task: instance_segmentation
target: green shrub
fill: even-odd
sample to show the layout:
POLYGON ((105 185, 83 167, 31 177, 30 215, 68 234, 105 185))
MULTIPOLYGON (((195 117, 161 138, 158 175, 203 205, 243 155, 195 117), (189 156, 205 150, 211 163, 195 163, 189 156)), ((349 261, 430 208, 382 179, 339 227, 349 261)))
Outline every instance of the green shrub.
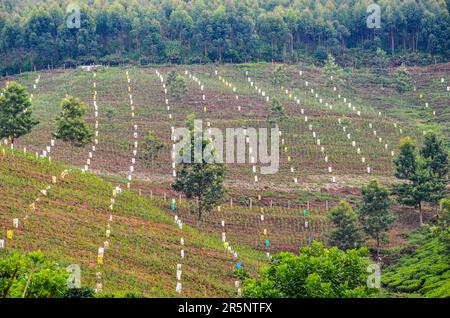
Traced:
POLYGON ((368 251, 364 248, 344 252, 335 247, 328 249, 323 247, 321 243, 313 242, 312 246, 301 248, 299 255, 286 252, 274 255, 270 265, 262 268, 260 280, 252 279, 245 280, 243 292, 245 297, 300 298, 357 297, 370 297, 376 294, 376 290, 367 287, 368 274, 367 270, 368 262, 368 251))

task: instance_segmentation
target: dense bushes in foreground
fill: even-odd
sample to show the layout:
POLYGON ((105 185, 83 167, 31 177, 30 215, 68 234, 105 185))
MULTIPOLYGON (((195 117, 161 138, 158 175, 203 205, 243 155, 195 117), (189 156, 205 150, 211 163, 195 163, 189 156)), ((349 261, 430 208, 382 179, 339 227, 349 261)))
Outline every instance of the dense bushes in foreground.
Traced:
POLYGON ((299 255, 288 253, 281 253, 274 256, 270 264, 262 270, 262 280, 246 279, 244 283, 244 297, 302 298, 370 297, 376 295, 377 289, 367 287, 367 281, 370 274, 366 271, 369 264, 367 249, 349 250, 344 252, 335 247, 328 249, 323 247, 321 243, 313 242, 311 247, 301 248, 299 255))

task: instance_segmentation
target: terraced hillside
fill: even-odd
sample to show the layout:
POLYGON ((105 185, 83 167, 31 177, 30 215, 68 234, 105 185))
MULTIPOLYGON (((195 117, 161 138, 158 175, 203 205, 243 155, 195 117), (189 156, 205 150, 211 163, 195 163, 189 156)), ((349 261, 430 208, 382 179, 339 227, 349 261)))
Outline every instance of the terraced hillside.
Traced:
MULTIPOLYGON (((358 199, 360 186, 375 176, 386 184, 394 183, 392 159, 397 152, 398 141, 407 134, 421 141, 423 129, 432 129, 448 140, 449 78, 447 68, 414 69, 412 74, 426 74, 414 77, 415 92, 404 96, 392 89, 389 75, 379 78, 367 70, 345 71, 340 81, 326 78, 320 68, 297 65, 285 65, 289 80, 281 87, 273 87, 269 80, 275 66, 271 64, 242 64, 234 65, 131 67, 103 67, 93 73, 73 69, 24 74, 2 79, 16 81, 27 87, 32 99, 34 116, 41 122, 34 130, 15 143, 14 152, 2 141, 6 153, 1 155, 0 224, 3 232, 12 227, 12 220, 18 218, 20 223, 13 239, 6 241, 7 248, 29 250, 42 249, 63 264, 78 264, 82 267, 83 283, 95 288, 99 269, 97 251, 104 243, 108 222, 111 227, 110 247, 106 249, 102 273, 103 291, 111 292, 139 291, 148 296, 176 296, 177 270, 182 248, 187 253, 183 261, 183 297, 237 296, 233 273, 237 260, 224 250, 222 232, 239 255, 239 261, 253 277, 267 260, 265 253, 296 250, 313 240, 326 241, 331 228, 327 212, 343 197, 353 205, 358 199), (226 200, 203 220, 200 235, 190 201, 169 189, 173 178, 171 128, 184 126, 185 117, 192 112, 203 121, 204 127, 231 128, 279 127, 281 131, 280 171, 272 176, 259 173, 260 164, 227 164, 226 200), (80 149, 52 139, 61 99, 68 94, 80 98, 88 105, 87 120, 96 132, 95 143, 80 149), (154 130, 164 145, 161 155, 152 163, 144 162, 140 148, 148 130, 154 130), (173 69, 185 78, 188 91, 179 101, 169 96, 158 73, 165 79, 173 69), (285 116, 275 121, 268 120, 271 102, 275 97, 285 106, 285 116), (116 185, 126 189, 129 183, 132 190, 112 198, 116 185), (174 221, 175 214, 185 225, 180 229, 174 221), (46 195, 38 193, 50 185, 46 195), (65 169, 68 174, 61 180, 61 173, 65 169), (52 175, 57 177, 57 183, 52 185, 52 175), (172 210, 172 200, 176 201, 176 211, 172 210), (113 220, 108 219, 113 205, 113 220)), ((404 241, 404 233, 418 229, 418 215, 412 208, 396 207, 397 223, 389 234, 390 244, 383 247, 394 247, 404 241)), ((425 209, 426 221, 434 216, 432 209, 425 209)))
MULTIPOLYGON (((5 249, 15 249, 24 251, 41 250, 64 266, 77 263, 81 268, 83 286, 96 288, 96 272, 101 271, 103 276, 103 292, 117 294, 129 292, 139 292, 150 297, 175 297, 177 265, 180 261, 180 249, 185 248, 185 257, 182 261, 183 297, 236 297, 233 272, 235 261, 231 255, 225 251, 219 235, 201 234, 186 225, 180 230, 174 222, 172 217, 156 206, 156 202, 130 191, 124 191, 116 196, 112 221, 108 222, 110 213, 110 196, 114 187, 111 183, 56 162, 49 163, 47 159, 35 159, 33 155, 25 155, 20 151, 0 153, 0 229, 3 238, 7 230, 13 230, 13 238, 5 240, 5 249), (97 265, 97 249, 109 240, 109 246, 104 253, 103 265, 97 265), (110 238, 105 238, 106 224, 110 225, 110 238), (16 217, 19 221, 18 229, 13 227, 13 221, 16 217), (67 169, 67 174, 62 180, 60 173, 67 169), (52 176, 57 176, 57 183, 52 185, 52 176), (185 242, 184 247, 179 244, 182 236, 185 242), (41 194, 40 190, 46 190, 46 195, 41 194)), ((245 269, 253 273, 266 260, 263 255, 245 246, 236 246, 232 247, 238 252, 240 261, 245 269)))
MULTIPOLYGON (((269 64, 229 65, 218 68, 220 76, 215 76, 215 66, 171 67, 158 68, 164 76, 173 69, 186 76, 189 92, 179 101, 168 98, 173 118, 169 120, 165 101, 166 97, 153 67, 129 69, 134 102, 136 107, 134 120, 138 125, 140 143, 148 130, 153 129, 166 145, 158 161, 149 165, 137 159, 135 175, 141 180, 166 186, 171 181, 170 150, 170 128, 182 126, 187 113, 196 113, 206 124, 223 129, 227 127, 269 127, 267 120, 270 105, 247 81, 247 75, 268 95, 279 98, 285 106, 287 116, 279 124, 280 129, 285 132, 286 153, 282 153, 280 170, 277 174, 260 176, 257 188, 283 192, 310 191, 314 192, 324 188, 332 192, 342 188, 357 187, 374 176, 386 181, 392 181, 392 155, 401 136, 410 135, 420 139, 422 128, 433 128, 445 134, 445 115, 447 108, 442 106, 448 98, 444 83, 440 83, 440 79, 445 77, 445 71, 429 75, 434 80, 425 82, 418 77, 416 90, 426 97, 431 108, 436 107, 438 122, 419 114, 420 120, 413 120, 423 100, 404 99, 399 106, 401 96, 385 86, 370 83, 367 73, 344 74, 345 81, 332 83, 322 77, 320 69, 289 65, 289 82, 283 89, 274 89, 268 79, 274 67, 269 64), (204 87, 204 91, 184 74, 186 69, 200 80, 204 87), (327 170, 330 165, 334 169, 331 175, 327 170), (225 80, 236 89, 224 85, 225 80), (325 150, 317 146, 317 138, 325 150), (367 85, 354 89, 355 84, 367 85), (336 182, 332 183, 332 175, 336 177, 336 182), (328 161, 323 160, 325 154, 328 161)), ((95 160, 89 168, 98 173, 126 177, 130 150, 133 146, 131 118, 129 112, 127 84, 125 70, 118 68, 106 68, 97 73, 96 86, 99 128, 99 143, 95 160)), ((92 83, 94 79, 91 73, 75 70, 58 70, 41 74, 40 83, 33 90, 33 84, 37 74, 27 73, 10 79, 26 85, 32 94, 35 112, 41 123, 32 133, 18 141, 17 147, 27 146, 31 152, 44 150, 49 143, 54 127, 54 119, 59 111, 59 102, 67 94, 81 98, 89 105, 88 120, 93 125, 95 120, 92 99, 93 92, 92 83)), ((232 189, 253 188, 253 175, 250 165, 235 164, 228 167, 227 182, 232 189)), ((59 143, 52 151, 52 158, 83 167, 84 163, 84 153, 59 143)))

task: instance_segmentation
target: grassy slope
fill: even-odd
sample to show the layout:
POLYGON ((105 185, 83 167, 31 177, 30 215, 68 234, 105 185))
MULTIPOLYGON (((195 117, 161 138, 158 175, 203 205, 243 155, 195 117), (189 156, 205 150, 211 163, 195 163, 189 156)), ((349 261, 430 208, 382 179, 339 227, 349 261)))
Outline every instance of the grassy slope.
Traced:
POLYGON ((450 93, 445 88, 450 85, 450 79, 446 70, 444 69, 450 67, 445 63, 441 68, 422 68, 410 69, 412 81, 411 85, 415 86, 417 90, 412 89, 402 94, 395 91, 392 87, 392 76, 378 76, 365 70, 360 70, 346 75, 347 80, 352 80, 352 85, 346 88, 347 91, 358 96, 361 100, 372 105, 374 109, 384 112, 390 117, 401 121, 407 132, 417 138, 421 139, 420 132, 423 130, 432 130, 442 135, 448 147, 450 147, 448 122, 450 121, 450 93), (425 107, 426 102, 429 102, 429 108, 425 107), (441 78, 444 78, 444 83, 441 82, 441 78), (432 111, 436 111, 435 117, 432 111))
MULTIPOLYGON (((301 101, 300 106, 286 96, 283 91, 272 88, 268 80, 273 66, 262 64, 248 68, 244 66, 227 66, 221 69, 225 76, 241 87, 248 89, 249 85, 245 83, 245 71, 249 70, 249 76, 257 82, 260 87, 277 97, 284 103, 288 117, 281 126, 288 136, 288 143, 295 159, 294 165, 300 174, 302 181, 312 184, 316 183, 316 187, 325 187, 329 180, 329 176, 326 172, 327 165, 323 160, 320 149, 315 145, 307 126, 311 123, 325 146, 330 160, 335 168, 335 173, 346 186, 359 186, 367 180, 365 165, 361 163, 361 159, 355 155, 355 149, 346 138, 337 119, 343 115, 347 118, 345 124, 355 137, 373 170, 373 175, 383 179, 392 176, 391 158, 389 154, 372 134, 368 127, 370 121, 375 122, 375 126, 380 135, 392 145, 396 145, 400 137, 393 128, 393 121, 380 121, 370 105, 355 102, 356 94, 346 94, 358 108, 363 107, 363 116, 359 118, 352 114, 342 100, 337 98, 337 93, 332 93, 332 86, 326 86, 321 75, 321 70, 316 68, 307 68, 299 65, 287 67, 290 80, 286 85, 290 92, 298 96, 301 101), (310 87, 325 100, 322 104, 310 93, 310 87), (299 108, 304 108, 309 120, 306 124, 299 108), (333 110, 328 110, 325 106, 325 101, 333 105, 333 110), (301 77, 297 70, 301 68, 304 72, 301 77), (304 80, 309 81, 309 87, 305 87, 304 80)), ((256 95, 250 89, 249 94, 256 95)), ((264 105, 265 110, 269 107, 264 105)))
MULTIPOLYGON (((288 86, 302 101, 302 105, 325 146, 339 181, 337 185, 332 186, 326 164, 300 113, 299 107, 283 93, 272 88, 268 80, 270 73, 274 66, 270 64, 251 65, 225 65, 218 68, 222 75, 236 85, 242 112, 237 112, 233 91, 222 84, 214 75, 215 65, 193 66, 175 66, 178 72, 183 74, 187 67, 205 83, 206 102, 202 102, 202 93, 197 85, 187 80, 189 91, 180 102, 170 101, 174 117, 173 123, 169 121, 164 99, 164 93, 153 68, 130 68, 140 139, 148 129, 153 129, 167 145, 155 166, 147 167, 138 157, 135 176, 143 193, 149 194, 151 188, 157 194, 167 191, 171 179, 170 152, 170 125, 182 125, 186 114, 193 112, 213 126, 222 128, 246 125, 255 127, 264 126, 269 107, 246 81, 245 70, 267 91, 281 99, 286 107, 287 117, 281 125, 293 159, 292 164, 300 183, 294 186, 286 155, 282 153, 279 173, 260 177, 260 187, 254 187, 252 169, 247 165, 233 165, 229 167, 226 181, 236 202, 242 196, 252 197, 256 205, 257 195, 262 195, 262 203, 267 207, 273 198, 275 205, 302 204, 289 213, 299 215, 306 206, 306 201, 311 201, 311 210, 318 209, 321 215, 325 209, 325 200, 330 200, 331 207, 337 199, 345 196, 347 200, 354 201, 356 195, 355 188, 360 186, 370 178, 365 172, 365 167, 336 121, 343 113, 348 116, 346 124, 361 143, 361 148, 373 170, 372 174, 385 183, 392 181, 392 167, 390 155, 368 129, 369 121, 373 121, 377 130, 392 146, 396 145, 400 137, 394 130, 392 120, 380 121, 377 114, 379 109, 385 109, 381 87, 367 80, 365 72, 346 75, 357 89, 348 84, 338 86, 341 93, 352 99, 353 104, 364 109, 363 119, 351 117, 348 108, 332 91, 332 86, 323 79, 320 69, 296 65, 287 67, 291 80, 288 86), (304 86, 302 80, 308 80, 325 100, 333 103, 334 109, 330 111, 317 101, 304 86), (299 67, 305 71, 301 78, 298 73, 299 67), (208 112, 203 114, 203 106, 208 106, 208 112)), ((122 182, 129 167, 132 131, 127 100, 125 69, 111 67, 97 74, 97 83, 100 124, 100 142, 97 148, 96 157, 91 166, 92 170, 108 178, 112 182, 122 182)), ((93 126, 92 84, 92 74, 73 70, 58 70, 42 74, 37 90, 32 90, 31 83, 38 74, 26 73, 13 78, 28 87, 34 94, 34 113, 41 123, 33 132, 20 140, 16 146, 26 145, 29 151, 43 150, 48 143, 54 126, 53 120, 58 112, 60 99, 68 92, 86 101, 89 109, 87 115, 89 123, 93 126)), ((272 237, 271 244, 274 249, 289 247, 292 251, 305 242, 301 217, 283 217, 283 211, 274 211, 265 223, 272 237)), ((248 211, 236 208, 225 211, 234 226, 227 230, 229 237, 235 237, 249 246, 260 247, 262 239, 258 235, 262 230, 258 208, 248 211), (261 226, 257 227, 249 225, 255 222, 261 226)), ((87 152, 75 150, 60 142, 52 152, 52 158, 79 166, 83 165, 87 152)), ((406 115, 399 119, 408 134, 420 137, 415 122, 406 115)), ((315 238, 323 238, 327 230, 327 224, 320 219, 312 233, 315 238)), ((217 222, 220 215, 214 214, 208 221, 208 231, 221 232, 217 222)), ((398 94, 389 93, 397 108, 400 100, 398 94)), ((158 66, 161 73, 166 74, 175 67, 158 66)), ((404 224, 399 224, 398 233, 404 231, 404 224)), ((433 85, 440 75, 433 75, 433 85)), ((407 109, 409 104, 405 103, 402 110, 407 109)), ((396 117, 395 113, 388 111, 389 115, 396 117)))
MULTIPOLYGON (((309 119, 309 123, 305 123, 300 113, 300 107, 282 93, 271 88, 268 78, 273 66, 268 63, 247 68, 237 65, 227 65, 219 68, 222 75, 236 85, 242 112, 236 112, 236 103, 232 89, 224 86, 214 75, 215 67, 211 65, 186 67, 201 79, 205 86, 206 101, 202 102, 202 93, 197 85, 188 80, 189 91, 179 103, 169 98, 174 120, 170 123, 164 100, 164 94, 153 68, 130 68, 136 112, 141 139, 148 128, 154 130, 167 145, 155 167, 147 167, 137 160, 137 176, 143 179, 167 180, 171 173, 170 166, 170 126, 183 124, 186 115, 194 111, 202 119, 210 121, 212 126, 221 128, 246 126, 255 127, 267 127, 266 119, 269 107, 261 97, 251 90, 245 78, 245 69, 267 92, 280 98, 285 105, 288 118, 281 125, 285 132, 299 184, 294 186, 286 156, 282 154, 279 174, 261 176, 261 183, 273 190, 283 189, 292 192, 298 190, 316 191, 322 187, 332 188, 326 164, 308 129, 308 124, 312 123, 326 148, 339 180, 343 182, 340 186, 359 186, 367 180, 365 166, 355 154, 355 149, 350 145, 337 121, 338 116, 345 114, 350 115, 348 108, 341 102, 336 101, 336 94, 332 94, 331 87, 326 87, 318 69, 306 69, 303 78, 318 88, 321 96, 334 105, 334 111, 329 111, 311 95, 302 83, 295 66, 288 67, 291 79, 289 86, 301 100, 309 119), (209 110, 203 114, 204 105, 209 110)), ((128 164, 131 130, 127 99, 125 71, 119 68, 109 68, 97 75, 101 143, 97 152, 98 158, 91 169, 105 173, 124 177, 128 164)), ((89 107, 88 120, 92 123, 91 81, 92 75, 84 72, 69 70, 43 74, 37 89, 33 91, 35 115, 41 122, 36 130, 19 142, 27 145, 31 151, 42 150, 49 139, 54 125, 53 120, 59 108, 60 99, 69 93, 84 100, 89 107)), ((361 142, 361 147, 373 169, 373 175, 386 180, 392 175, 391 158, 388 153, 367 128, 369 121, 365 116, 363 120, 355 119, 347 124, 355 138, 361 142)), ((241 165, 229 166, 227 181, 235 188, 244 188, 253 178, 251 168, 241 165)), ((376 116, 375 125, 380 134, 394 147, 400 138, 392 126, 392 122, 380 122, 376 116)), ((53 157, 79 166, 82 162, 77 152, 66 147, 56 147, 53 157)), ((359 103, 360 92, 347 91, 347 96, 355 100, 354 104, 363 107, 373 118, 375 111, 371 104, 359 103)), ((12 79, 30 87, 34 74, 26 73, 12 79)), ((166 75, 173 67, 160 66, 160 71, 166 75)), ((175 67, 179 73, 183 73, 185 66, 175 67)))
MULTIPOLYGON (((365 70, 345 74, 346 83, 338 85, 338 91, 364 110, 362 118, 357 118, 333 92, 332 85, 324 79, 319 68, 296 65, 286 66, 291 79, 286 86, 302 100, 301 106, 308 115, 309 122, 305 123, 299 107, 282 92, 271 87, 268 79, 274 65, 264 64, 218 66, 220 74, 236 85, 242 112, 236 112, 237 105, 232 88, 226 87, 214 75, 215 65, 189 66, 157 66, 164 75, 174 68, 182 75, 186 67, 205 84, 206 101, 202 101, 202 93, 197 85, 187 79, 189 91, 179 102, 169 99, 174 120, 169 121, 164 99, 165 95, 153 67, 143 68, 129 67, 140 138, 151 128, 167 144, 155 166, 146 166, 138 157, 135 176, 144 194, 167 192, 171 178, 170 153, 170 126, 182 126, 186 115, 193 112, 213 126, 221 128, 242 126, 265 127, 269 107, 246 81, 245 70, 265 90, 283 102, 288 116, 281 124, 293 160, 289 165, 286 154, 281 154, 280 171, 274 175, 260 176, 259 187, 254 187, 251 167, 247 165, 230 165, 227 174, 227 185, 236 202, 241 196, 252 197, 255 203, 258 195, 262 195, 262 203, 267 207, 272 199, 276 205, 301 204, 291 214, 301 213, 307 201, 322 214, 327 199, 331 207, 340 197, 354 202, 358 188, 373 175, 386 184, 392 182, 392 158, 367 127, 371 121, 380 135, 390 144, 390 148, 395 147, 401 137, 393 128, 393 119, 379 120, 378 110, 386 111, 387 116, 396 119, 407 134, 421 139, 419 118, 431 122, 430 110, 423 110, 416 117, 416 109, 424 108, 417 96, 418 92, 427 91, 425 95, 431 106, 441 105, 438 114, 448 109, 445 105, 448 96, 439 80, 444 75, 423 70, 426 74, 417 78, 417 92, 404 97, 402 105, 401 97, 386 84, 384 90, 376 78, 365 70), (345 114, 345 121, 373 170, 370 176, 337 122, 337 118, 345 114), (326 148, 339 184, 331 184, 327 166, 308 128, 311 122, 326 148), (328 110, 308 91, 312 86, 326 102, 333 103, 333 111, 328 110), (291 179, 295 175, 300 181, 296 186, 291 179), (302 80, 310 81, 310 87, 306 88, 302 80), (294 174, 288 170, 291 165, 296 169, 294 174), (297 70, 301 68, 304 72, 301 77, 297 70), (208 109, 207 113, 202 112, 205 105, 208 109)), ((125 69, 111 67, 97 73, 100 141, 91 169, 113 182, 123 182, 129 168, 132 130, 127 99, 125 69)), ((88 122, 93 126, 92 74, 76 70, 57 71, 42 73, 37 89, 33 90, 31 84, 37 73, 25 73, 12 78, 27 86, 34 95, 34 113, 41 123, 32 133, 18 140, 17 147, 26 146, 30 152, 42 150, 49 142, 60 100, 67 92, 85 101, 89 108, 87 114, 88 122)), ((287 219, 275 210, 266 223, 269 231, 281 237, 273 241, 273 248, 288 246, 295 250, 304 240, 300 218, 287 219)), ((258 221, 258 211, 240 211, 235 207, 227 212, 243 216, 235 218, 235 227, 228 230, 230 237, 234 235, 252 246, 261 246, 261 239, 252 233, 263 230, 248 225, 258 221)), ((75 150, 60 142, 52 152, 52 158, 79 166, 83 165, 87 152, 75 150)), ((218 231, 216 219, 219 215, 207 220, 212 224, 209 230, 218 231)), ((326 232, 326 224, 320 221, 317 238, 326 232)), ((399 224, 395 233, 404 231, 404 224, 399 224)), ((442 116, 437 116, 438 121, 442 127, 442 116)))
MULTIPOLYGON (((108 216, 109 199, 113 185, 98 178, 75 169, 62 181, 53 186, 46 197, 42 196, 34 213, 28 212, 29 217, 25 222, 23 219, 40 190, 50 184, 52 175, 58 175, 67 167, 55 162, 51 164, 42 159, 26 158, 20 152, 12 153, 7 150, 5 158, 0 154, 0 237, 4 236, 7 229, 12 228, 12 219, 16 217, 20 218, 21 225, 15 233, 14 240, 6 242, 6 247, 29 251, 39 249, 45 251, 49 256, 65 265, 75 263, 82 267, 82 285, 95 287, 95 279, 97 248, 103 244, 108 216)), ((220 232, 213 235, 200 235, 191 228, 178 229, 169 214, 156 207, 154 202, 144 196, 140 196, 132 192, 126 191, 117 197, 114 212, 110 242, 110 249, 105 252, 104 267, 104 292, 139 291, 150 297, 155 296, 170 297, 175 296, 176 275, 176 265, 180 260, 180 249, 179 238, 184 237, 186 244, 186 257, 183 263, 183 296, 198 297, 235 296, 234 279, 231 274, 233 266, 229 255, 225 253, 220 240, 220 232)), ((255 273, 263 261, 263 256, 249 248, 234 246, 243 264, 250 272, 255 273)))

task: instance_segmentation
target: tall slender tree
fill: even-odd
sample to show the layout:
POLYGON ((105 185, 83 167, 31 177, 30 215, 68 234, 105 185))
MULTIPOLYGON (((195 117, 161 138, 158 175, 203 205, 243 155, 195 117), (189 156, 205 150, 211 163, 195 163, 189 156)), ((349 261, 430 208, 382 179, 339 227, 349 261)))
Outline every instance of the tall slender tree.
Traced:
POLYGON ((448 157, 448 153, 442 141, 433 131, 429 131, 425 133, 423 146, 420 151, 420 154, 426 161, 427 166, 433 171, 438 178, 442 178, 443 182, 446 182, 448 178, 449 162, 448 157))
POLYGON ((400 141, 399 148, 399 153, 394 160, 395 170, 395 176, 400 179, 405 180, 409 180, 415 173, 417 168, 416 155, 417 157, 416 148, 416 144, 415 140, 410 137, 405 137, 400 141))
POLYGON ((419 219, 421 226, 423 223, 423 203, 427 202, 437 206, 438 202, 446 195, 446 189, 448 166, 448 159, 442 143, 434 133, 429 132, 426 135, 423 147, 420 151, 420 156, 417 155, 415 141, 408 136, 400 141, 399 152, 398 156, 394 159, 395 171, 395 176, 405 182, 392 185, 392 193, 396 195, 398 202, 404 205, 415 207, 419 210, 419 219))
POLYGON ((381 244, 386 237, 386 233, 392 226, 396 218, 392 213, 390 209, 391 207, 391 203, 388 190, 379 184, 378 180, 372 179, 368 184, 361 189, 361 201, 358 206, 359 220, 365 233, 376 241, 376 254, 379 259, 381 244))
MULTIPOLYGON (((177 172, 175 180, 172 185, 173 190, 185 193, 187 198, 196 200, 196 212, 198 220, 197 226, 200 229, 203 216, 208 213, 223 200, 224 192, 224 181, 226 170, 225 164, 216 162, 216 153, 209 139, 204 135, 203 130, 196 129, 194 124, 196 119, 195 114, 190 114, 186 120, 186 127, 188 127, 190 132, 190 138, 182 141, 186 143, 190 143, 190 147, 185 147, 192 150, 190 156, 190 162, 182 162, 177 172), (201 140, 201 149, 196 149, 204 155, 207 154, 209 157, 202 156, 201 160, 196 160, 196 154, 194 150, 197 145, 196 139, 201 140)), ((180 153, 181 158, 186 154, 180 153)))

